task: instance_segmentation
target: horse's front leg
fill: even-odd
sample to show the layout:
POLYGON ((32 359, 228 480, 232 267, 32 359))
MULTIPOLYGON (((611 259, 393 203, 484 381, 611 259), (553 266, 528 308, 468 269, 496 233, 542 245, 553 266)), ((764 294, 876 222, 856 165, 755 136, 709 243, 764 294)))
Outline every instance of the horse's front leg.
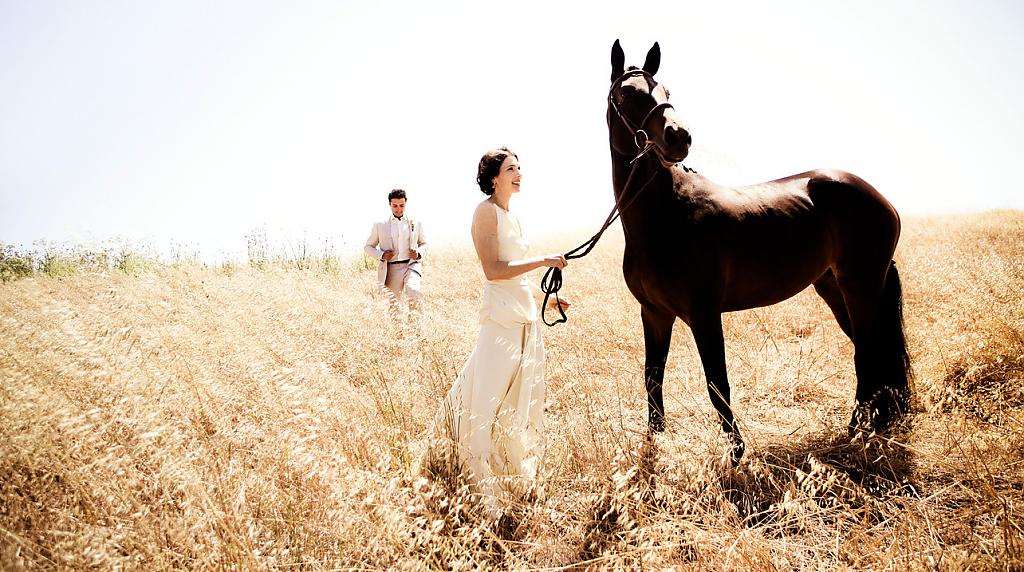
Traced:
POLYGON ((705 373, 710 399, 720 418, 723 430, 732 440, 732 458, 734 463, 738 463, 743 454, 745 446, 740 434, 730 403, 730 388, 727 373, 721 315, 717 312, 692 318, 690 324, 705 373))
POLYGON ((649 430, 660 432, 665 431, 663 393, 662 388, 666 361, 671 342, 672 328, 675 318, 673 314, 660 312, 644 306, 641 311, 645 345, 645 385, 648 397, 649 415, 649 430))

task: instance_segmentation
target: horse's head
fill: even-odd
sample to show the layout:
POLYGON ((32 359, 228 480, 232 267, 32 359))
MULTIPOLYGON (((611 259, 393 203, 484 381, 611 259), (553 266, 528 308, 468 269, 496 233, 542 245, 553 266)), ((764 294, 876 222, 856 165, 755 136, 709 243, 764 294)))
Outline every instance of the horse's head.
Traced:
POLYGON ((620 154, 634 156, 649 145, 657 154, 663 165, 668 166, 682 161, 687 157, 691 140, 689 132, 684 125, 676 116, 673 106, 668 102, 669 94, 668 89, 653 79, 660 65, 660 47, 656 42, 648 53, 643 68, 624 68, 625 55, 617 39, 612 48, 611 58, 612 70, 611 78, 612 82, 608 96, 608 119, 612 148, 620 154))

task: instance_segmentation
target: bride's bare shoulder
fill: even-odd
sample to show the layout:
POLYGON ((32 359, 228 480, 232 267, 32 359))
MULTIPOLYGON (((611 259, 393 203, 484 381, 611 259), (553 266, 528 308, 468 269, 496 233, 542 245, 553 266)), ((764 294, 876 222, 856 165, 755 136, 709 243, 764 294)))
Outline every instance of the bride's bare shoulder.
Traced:
POLYGON ((497 227, 497 214, 494 205, 488 200, 484 200, 478 204, 474 213, 472 226, 474 231, 493 230, 497 227))
POLYGON ((497 217, 493 203, 487 199, 478 204, 474 212, 474 222, 491 220, 495 221, 497 217))

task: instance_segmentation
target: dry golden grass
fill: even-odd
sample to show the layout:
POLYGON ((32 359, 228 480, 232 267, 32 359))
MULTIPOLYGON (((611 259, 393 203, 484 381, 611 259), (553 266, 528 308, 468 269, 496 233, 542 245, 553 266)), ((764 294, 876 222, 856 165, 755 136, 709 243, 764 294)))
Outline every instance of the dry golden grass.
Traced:
MULTIPOLYGON (((539 568, 850 569, 1018 569, 1024 566, 1024 392, 1024 212, 999 212, 982 215, 908 220, 897 257, 904 283, 908 337, 916 368, 917 412, 894 440, 845 441, 854 388, 852 348, 813 291, 776 306, 725 316, 727 347, 735 407, 747 440, 747 453, 737 470, 722 468, 726 444, 706 395, 699 361, 687 328, 678 324, 665 383, 669 431, 648 441, 642 380, 643 346, 637 305, 625 288, 620 274, 621 235, 610 234, 591 256, 569 266, 564 293, 575 301, 569 324, 546 330, 548 401, 545 499, 515 508, 498 525, 486 522, 465 493, 419 479, 413 470, 434 411, 475 342, 481 275, 471 250, 433 252, 426 270, 427 321, 419 334, 388 322, 384 302, 373 296, 374 274, 353 264, 329 269, 158 267, 136 272, 81 272, 57 279, 41 275, 0 284, 0 569, 298 568, 327 569, 539 568)), ((572 236, 537 247, 567 249, 586 237, 572 236)))

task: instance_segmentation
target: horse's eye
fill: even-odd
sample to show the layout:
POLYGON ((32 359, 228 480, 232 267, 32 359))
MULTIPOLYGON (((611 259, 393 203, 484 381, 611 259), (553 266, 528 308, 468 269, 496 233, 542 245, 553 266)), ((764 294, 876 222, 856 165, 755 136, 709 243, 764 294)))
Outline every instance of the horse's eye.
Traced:
POLYGON ((670 90, 666 87, 664 87, 664 90, 666 98, 670 97, 670 90))

